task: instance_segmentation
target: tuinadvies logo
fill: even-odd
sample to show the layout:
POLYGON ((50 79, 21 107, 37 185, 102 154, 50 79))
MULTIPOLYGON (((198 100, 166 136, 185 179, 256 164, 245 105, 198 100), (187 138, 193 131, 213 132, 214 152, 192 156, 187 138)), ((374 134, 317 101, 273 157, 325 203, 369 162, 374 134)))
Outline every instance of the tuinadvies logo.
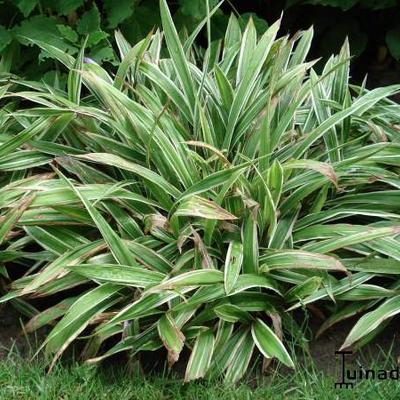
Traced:
POLYGON ((400 368, 398 367, 390 370, 382 369, 368 369, 359 364, 358 368, 349 368, 346 362, 346 356, 354 353, 351 351, 335 351, 335 354, 339 356, 338 358, 340 365, 340 376, 337 382, 335 382, 335 388, 346 389, 352 389, 357 381, 368 380, 391 380, 398 381, 400 378, 400 368))

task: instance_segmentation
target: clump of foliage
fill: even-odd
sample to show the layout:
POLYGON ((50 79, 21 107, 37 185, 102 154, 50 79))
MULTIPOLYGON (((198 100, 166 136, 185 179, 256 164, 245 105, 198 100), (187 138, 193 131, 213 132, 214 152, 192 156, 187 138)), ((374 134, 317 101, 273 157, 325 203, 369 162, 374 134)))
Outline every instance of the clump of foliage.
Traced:
POLYGON ((306 61, 313 35, 312 30, 278 38, 279 20, 259 38, 252 20, 243 30, 232 15, 223 41, 210 43, 205 51, 193 43, 203 27, 210 37, 209 17, 202 21, 190 36, 178 36, 165 0, 159 1, 163 27, 131 47, 120 33, 116 33, 120 62, 110 73, 86 56, 84 46, 75 58, 51 44, 32 38, 34 43, 69 70, 67 90, 10 76, 1 81, 0 188, 0 261, 4 277, 11 280, 9 291, 0 301, 9 301, 32 317, 25 329, 29 332, 47 324, 55 324, 42 345, 55 362, 76 338, 87 339, 82 358, 95 362, 124 350, 135 358, 143 352, 166 348, 169 366, 177 362, 186 346, 190 351, 185 380, 221 375, 228 381, 238 381, 246 372, 255 353, 264 356, 264 367, 274 358, 294 368, 285 340, 296 325, 288 310, 311 306, 328 314, 319 333, 346 318, 365 312, 348 336, 344 346, 361 345, 374 338, 400 309, 399 196, 399 107, 388 98, 399 91, 399 85, 371 90, 349 84, 349 45, 345 43, 340 54, 329 59, 319 76, 313 69, 316 61, 306 61), (36 310, 35 299, 47 298, 49 308, 36 310))

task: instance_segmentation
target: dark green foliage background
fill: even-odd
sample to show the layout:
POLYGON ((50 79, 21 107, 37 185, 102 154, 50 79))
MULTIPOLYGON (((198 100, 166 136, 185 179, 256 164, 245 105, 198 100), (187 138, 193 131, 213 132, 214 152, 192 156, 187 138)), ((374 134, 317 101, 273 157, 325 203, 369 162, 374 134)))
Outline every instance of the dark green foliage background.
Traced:
MULTIPOLYGON (((115 55, 109 45, 113 40, 113 31, 119 28, 130 42, 134 43, 145 36, 152 28, 159 26, 158 2, 154 0, 2 0, 0 4, 0 72, 11 72, 32 79, 43 79, 50 83, 57 79, 63 80, 63 75, 58 75, 53 61, 46 59, 44 54, 39 54, 37 47, 29 46, 29 42, 25 37, 44 41, 75 55, 88 34, 88 56, 100 63, 115 63, 115 55)), ((339 49, 345 37, 349 35, 352 53, 359 57, 355 64, 360 76, 368 72, 372 65, 400 59, 400 23, 396 17, 400 9, 395 0, 250 0, 246 1, 232 0, 225 3, 212 19, 212 30, 213 38, 218 39, 225 30, 230 12, 238 13, 244 25, 249 17, 254 18, 258 31, 262 31, 284 11, 283 30, 292 33, 298 29, 304 29, 313 23, 317 33, 317 39, 313 46, 312 55, 316 57, 324 57, 339 49)), ((174 21, 181 30, 189 30, 206 15, 206 0, 176 0, 169 2, 174 15, 174 21)), ((210 7, 217 5, 217 0, 209 0, 210 7)))

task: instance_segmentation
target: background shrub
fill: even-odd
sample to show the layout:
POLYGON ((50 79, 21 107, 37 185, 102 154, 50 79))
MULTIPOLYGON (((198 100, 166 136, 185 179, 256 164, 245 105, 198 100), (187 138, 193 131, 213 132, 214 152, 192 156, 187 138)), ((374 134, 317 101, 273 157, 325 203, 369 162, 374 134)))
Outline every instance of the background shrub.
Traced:
MULTIPOLYGON (((115 45, 113 30, 119 28, 130 43, 134 43, 145 37, 152 28, 160 26, 157 0, 114 0, 96 1, 74 0, 70 1, 56 0, 3 0, 0 9, 0 54, 2 58, 0 70, 4 72, 11 72, 34 79, 42 79, 51 84, 55 77, 62 83, 66 83, 66 78, 52 61, 47 59, 45 53, 32 46, 26 37, 47 41, 72 55, 76 55, 86 35, 90 35, 86 44, 88 55, 97 62, 116 64, 118 59, 110 44, 115 45)), ((361 82, 366 72, 372 73, 398 67, 393 61, 400 59, 400 28, 397 18, 399 7, 394 0, 377 1, 373 0, 257 0, 245 1, 234 0, 222 5, 221 9, 216 12, 211 23, 213 40, 221 39, 227 27, 230 13, 235 11, 243 28, 251 16, 259 34, 263 33, 269 24, 273 23, 285 10, 281 30, 294 33, 296 30, 307 29, 313 24, 316 34, 311 50, 312 57, 328 57, 334 52, 338 52, 347 35, 351 44, 351 53, 358 56, 353 65, 353 74, 361 82)), ((190 32, 206 15, 206 2, 202 0, 180 0, 176 2, 170 2, 175 23, 179 31, 186 29, 190 32)), ((394 81, 399 77, 388 71, 383 79, 394 81)), ((208 0, 211 8, 217 4, 217 0, 208 0)), ((201 43, 205 46, 205 36, 202 35, 201 43)))

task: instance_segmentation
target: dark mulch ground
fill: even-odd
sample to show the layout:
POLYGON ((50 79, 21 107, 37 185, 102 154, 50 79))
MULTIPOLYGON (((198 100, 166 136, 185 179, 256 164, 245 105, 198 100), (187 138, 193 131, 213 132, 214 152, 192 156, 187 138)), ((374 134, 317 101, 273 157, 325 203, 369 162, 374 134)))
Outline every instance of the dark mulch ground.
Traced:
POLYGON ((29 347, 27 339, 23 334, 22 325, 17 312, 9 305, 5 305, 0 308, 0 358, 4 357, 14 346, 22 353, 26 353, 28 351, 29 347))

